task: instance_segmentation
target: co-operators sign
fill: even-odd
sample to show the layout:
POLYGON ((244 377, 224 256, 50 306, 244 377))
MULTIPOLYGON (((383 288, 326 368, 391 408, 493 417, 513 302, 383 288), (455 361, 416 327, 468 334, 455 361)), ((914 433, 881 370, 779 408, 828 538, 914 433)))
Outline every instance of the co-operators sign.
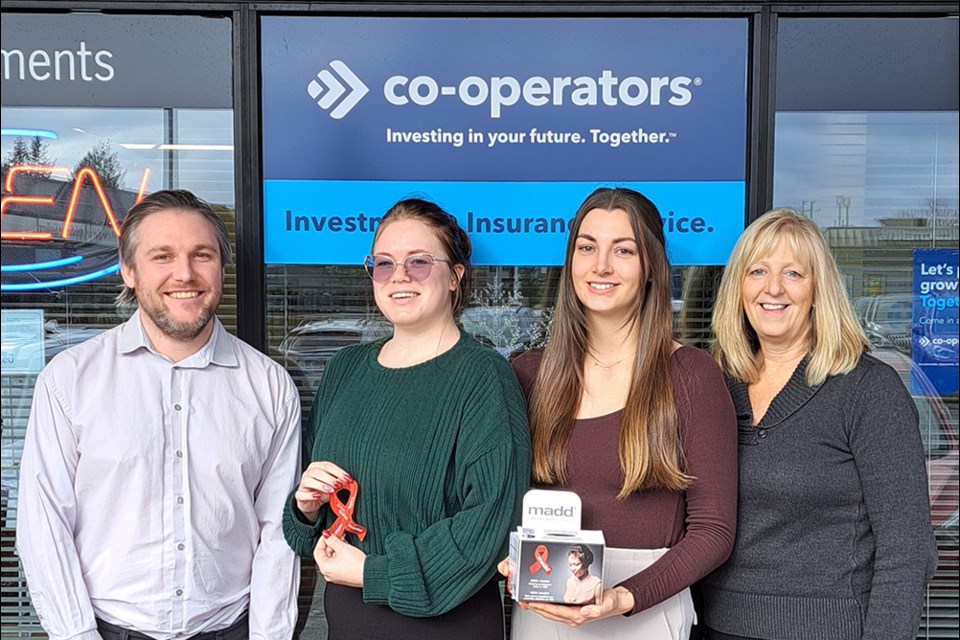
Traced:
POLYGON ((431 198, 456 216, 474 241, 476 264, 518 266, 561 264, 568 225, 580 201, 599 184, 640 189, 659 206, 672 260, 677 265, 722 264, 743 227, 745 209, 747 20, 722 18, 703 19, 357 18, 295 16, 262 18, 262 41, 265 262, 275 264, 358 264, 369 251, 376 223, 393 201, 408 197, 431 198))

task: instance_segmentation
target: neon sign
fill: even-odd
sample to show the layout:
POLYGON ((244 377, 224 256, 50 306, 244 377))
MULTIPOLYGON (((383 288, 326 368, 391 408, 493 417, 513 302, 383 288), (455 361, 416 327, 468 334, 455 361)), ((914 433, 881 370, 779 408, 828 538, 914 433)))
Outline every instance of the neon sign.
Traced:
POLYGON ((58 134, 54 131, 38 129, 10 128, 2 128, 0 131, 0 135, 7 136, 16 136, 30 138, 39 137, 54 140, 58 139, 58 134))
MULTIPOLYGON (((117 272, 119 268, 116 258, 116 245, 112 242, 105 247, 102 242, 90 242, 89 238, 77 237, 75 223, 85 185, 91 187, 95 195, 95 204, 101 210, 114 238, 120 237, 120 227, 110 200, 100 178, 94 169, 85 166, 75 174, 59 228, 54 222, 52 231, 39 230, 44 222, 50 225, 50 217, 38 215, 38 208, 63 206, 63 199, 55 195, 39 195, 16 192, 17 176, 33 174, 48 177, 52 175, 70 175, 70 168, 58 166, 17 165, 9 169, 3 184, 4 195, 0 201, 0 214, 6 227, 16 209, 20 223, 26 222, 38 230, 2 230, 0 236, 5 244, 18 244, 22 250, 16 252, 20 257, 25 252, 34 256, 33 260, 8 265, 6 250, 2 267, 4 280, 0 289, 5 292, 41 290, 68 286, 101 278, 117 272), (58 255, 76 250, 76 255, 58 255), (15 277, 19 280, 13 283, 6 280, 15 277)), ((151 171, 147 167, 143 172, 134 203, 140 202, 145 194, 151 171)))

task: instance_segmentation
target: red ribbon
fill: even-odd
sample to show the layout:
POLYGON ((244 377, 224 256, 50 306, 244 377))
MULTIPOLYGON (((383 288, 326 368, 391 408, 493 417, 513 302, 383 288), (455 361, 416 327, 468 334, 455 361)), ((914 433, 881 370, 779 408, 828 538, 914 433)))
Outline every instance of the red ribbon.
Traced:
POLYGON ((358 491, 358 483, 353 479, 343 487, 350 492, 346 504, 341 501, 337 492, 331 494, 329 505, 332 512, 338 516, 332 526, 324 532, 343 540, 346 531, 357 535, 360 540, 364 539, 367 531, 365 527, 361 526, 353 520, 353 514, 358 491))
POLYGON ((535 550, 534 556, 536 561, 530 567, 531 575, 536 574, 539 570, 543 569, 546 574, 550 576, 552 569, 547 562, 549 554, 548 548, 544 545, 539 545, 535 550))

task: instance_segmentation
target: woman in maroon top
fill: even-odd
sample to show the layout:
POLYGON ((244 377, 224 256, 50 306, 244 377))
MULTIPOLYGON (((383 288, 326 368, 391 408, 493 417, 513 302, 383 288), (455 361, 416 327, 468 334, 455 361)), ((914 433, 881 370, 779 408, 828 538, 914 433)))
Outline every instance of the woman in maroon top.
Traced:
POLYGON ((734 540, 737 486, 737 439, 734 409, 719 368, 706 353, 673 341, 670 273, 660 215, 655 205, 636 190, 600 188, 582 203, 571 226, 549 345, 521 356, 513 364, 528 400, 532 442, 534 484, 575 491, 583 501, 583 529, 603 530, 607 545, 601 603, 582 606, 529 602, 514 607, 512 637, 687 639, 695 619, 689 587, 727 559, 734 540))

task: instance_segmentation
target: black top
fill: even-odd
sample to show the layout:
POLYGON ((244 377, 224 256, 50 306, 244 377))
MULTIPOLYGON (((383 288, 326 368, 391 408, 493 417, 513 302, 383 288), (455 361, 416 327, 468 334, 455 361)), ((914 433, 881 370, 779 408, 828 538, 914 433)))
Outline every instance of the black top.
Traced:
POLYGON ((905 640, 916 637, 925 585, 935 569, 937 554, 931 525, 925 466, 916 407, 894 369, 866 354, 853 371, 812 387, 805 382, 806 360, 802 362, 755 427, 746 383, 727 381, 738 415, 740 480, 737 536, 731 559, 704 581, 706 625, 722 632, 746 637, 905 640))

